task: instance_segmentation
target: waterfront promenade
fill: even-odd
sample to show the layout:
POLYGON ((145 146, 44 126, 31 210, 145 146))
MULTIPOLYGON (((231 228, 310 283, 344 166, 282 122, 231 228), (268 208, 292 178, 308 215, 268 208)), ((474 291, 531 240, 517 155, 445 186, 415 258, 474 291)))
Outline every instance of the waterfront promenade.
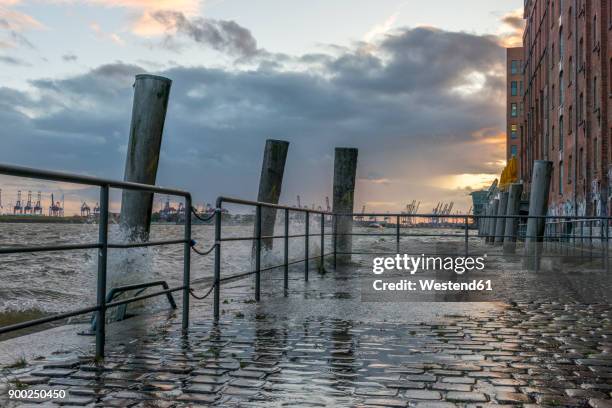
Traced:
MULTIPOLYGON (((220 324, 213 325, 211 300, 192 302, 192 324, 187 337, 181 336, 180 314, 156 314, 109 325, 107 355, 103 363, 97 364, 92 360, 93 339, 80 337, 80 345, 66 346, 4 369, 0 387, 1 406, 54 405, 165 407, 211 406, 232 407, 489 407, 527 407, 548 406, 605 408, 612 406, 612 329, 610 301, 602 296, 600 302, 581 300, 579 292, 570 290, 558 270, 559 279, 546 286, 530 284, 526 275, 506 274, 498 283, 508 298, 502 302, 476 303, 396 303, 362 302, 360 280, 368 273, 367 261, 321 275, 313 271, 307 284, 301 278, 302 268, 292 269, 289 296, 282 295, 282 274, 268 273, 262 280, 262 301, 256 304, 252 298, 252 282, 247 278, 224 286, 220 324), (7 389, 64 389, 69 397, 51 401, 7 400, 7 389)), ((595 295, 608 292, 609 279, 599 280, 584 272, 580 273, 581 289, 595 295)), ((503 269, 511 264, 499 258, 491 267, 503 269)))

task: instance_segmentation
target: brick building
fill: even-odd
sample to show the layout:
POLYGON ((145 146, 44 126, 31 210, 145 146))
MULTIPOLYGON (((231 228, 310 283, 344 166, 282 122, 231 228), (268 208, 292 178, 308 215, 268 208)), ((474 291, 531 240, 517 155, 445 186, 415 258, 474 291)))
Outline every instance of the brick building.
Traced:
POLYGON ((553 177, 549 200, 549 214, 554 215, 605 215, 611 213, 610 186, 611 172, 610 126, 612 122, 608 106, 612 92, 610 79, 612 66, 611 38, 612 34, 612 0, 525 0, 524 15, 526 26, 523 38, 523 73, 524 91, 522 97, 523 108, 519 130, 520 136, 520 175, 528 192, 534 160, 543 159, 553 161, 553 177))
POLYGON ((521 114, 523 87, 522 65, 523 51, 523 47, 507 48, 507 110, 506 115, 507 121, 506 125, 507 143, 507 160, 514 156, 520 159, 519 155, 520 147, 520 128, 522 124, 521 114))

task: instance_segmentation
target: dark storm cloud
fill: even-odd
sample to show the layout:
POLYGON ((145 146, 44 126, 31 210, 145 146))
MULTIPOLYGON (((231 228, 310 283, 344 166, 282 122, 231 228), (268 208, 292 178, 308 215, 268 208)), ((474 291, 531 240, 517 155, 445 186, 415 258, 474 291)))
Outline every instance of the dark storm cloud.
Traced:
POLYGON ((73 54, 66 54, 62 56, 62 60, 66 62, 74 62, 78 60, 78 56, 77 56, 73 54))
POLYGON ((0 55, 0 63, 8 65, 19 66, 28 66, 32 65, 27 62, 20 59, 17 59, 13 57, 0 55))
POLYGON ((168 30, 176 30, 177 34, 186 36, 196 42, 210 47, 218 51, 226 52, 241 57, 251 57, 257 53, 257 42, 249 30, 232 21, 211 19, 198 17, 192 18, 187 18, 182 12, 168 11, 157 11, 152 14, 153 18, 168 30))
MULTIPOLYGON (((440 175, 497 171, 504 150, 492 142, 504 126, 503 49, 490 37, 418 28, 400 30, 389 35, 376 46, 362 44, 335 54, 313 54, 290 59, 289 63, 301 65, 287 70, 286 60, 269 55, 256 69, 232 71, 202 67, 178 67, 157 73, 173 80, 160 164, 159 184, 176 186, 192 190, 198 199, 213 200, 217 194, 231 194, 254 198, 263 143, 266 138, 279 138, 291 141, 284 198, 291 203, 296 194, 321 200, 331 187, 334 146, 352 146, 360 148, 360 194, 383 194, 401 201, 408 194, 417 199, 419 189, 433 177, 440 175)), ((85 74, 62 79, 41 79, 30 82, 35 91, 31 94, 0 87, 0 137, 3 141, 0 161, 77 171, 121 178, 129 129, 134 74, 144 72, 141 67, 118 62, 99 67, 85 74)))

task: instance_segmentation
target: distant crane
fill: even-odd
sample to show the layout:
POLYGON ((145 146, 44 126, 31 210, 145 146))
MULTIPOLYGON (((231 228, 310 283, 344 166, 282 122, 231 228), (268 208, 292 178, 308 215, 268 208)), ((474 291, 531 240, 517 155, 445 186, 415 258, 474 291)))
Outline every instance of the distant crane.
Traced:
POLYGON ((91 213, 91 209, 87 204, 86 202, 83 202, 81 206, 80 212, 82 217, 89 217, 91 213))
POLYGON ((25 203, 24 211, 23 209, 24 214, 32 214, 33 209, 32 202, 32 192, 30 191, 28 191, 26 205, 25 203))
POLYGON ((33 209, 33 214, 38 215, 42 215, 43 211, 42 205, 41 202, 42 195, 40 191, 38 191, 37 194, 37 199, 33 209))
POLYGON ((326 210, 327 212, 331 212, 331 210, 330 201, 328 196, 327 195, 325 199, 326 201, 326 210))
POLYGON ((23 207, 21 197, 21 191, 18 191, 17 196, 17 200, 13 208, 13 213, 16 214, 22 214, 23 212, 23 207))
POLYGON ((52 192, 51 197, 51 204, 49 208, 49 216, 62 217, 64 216, 64 209, 62 205, 59 201, 55 202, 54 198, 54 194, 52 192))

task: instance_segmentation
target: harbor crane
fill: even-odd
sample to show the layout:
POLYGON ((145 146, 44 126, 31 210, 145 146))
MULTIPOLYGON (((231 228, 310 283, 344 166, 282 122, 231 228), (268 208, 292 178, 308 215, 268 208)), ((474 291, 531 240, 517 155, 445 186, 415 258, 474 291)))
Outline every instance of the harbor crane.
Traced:
POLYGON ((19 190, 17 194, 17 200, 13 208, 13 214, 23 214, 23 208, 21 196, 21 191, 19 190))
POLYGON ((80 212, 82 217, 89 217, 91 213, 91 209, 87 204, 86 202, 83 202, 81 206, 80 212))
MULTIPOLYGON (((49 208, 49 216, 59 217, 63 217, 64 215, 64 208, 60 201, 55 202, 54 195, 52 192, 51 197, 51 204, 49 208)), ((63 197, 62 200, 63 202, 63 197)))
POLYGON ((40 191, 37 192, 37 197, 33 210, 33 214, 36 215, 41 215, 43 214, 43 210, 41 202, 42 200, 42 195, 40 191))
POLYGON ((25 213, 23 214, 29 214, 31 215, 33 210, 32 201, 32 192, 30 191, 28 191, 26 204, 25 204, 23 212, 25 213))

